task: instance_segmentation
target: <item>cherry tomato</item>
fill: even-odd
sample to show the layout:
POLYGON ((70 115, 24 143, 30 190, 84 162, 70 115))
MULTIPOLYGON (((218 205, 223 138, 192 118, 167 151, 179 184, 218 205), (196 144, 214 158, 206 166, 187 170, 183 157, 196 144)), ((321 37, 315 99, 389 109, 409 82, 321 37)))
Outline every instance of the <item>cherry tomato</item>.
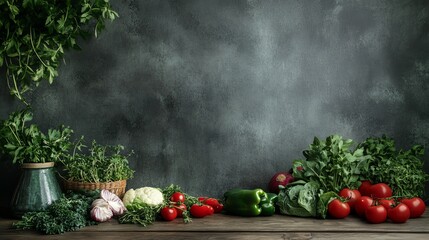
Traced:
POLYGON ((371 205, 373 206, 369 206, 365 211, 365 215, 366 219, 368 222, 376 224, 385 222, 387 218, 387 210, 381 205, 371 205))
POLYGON ((202 208, 206 211, 207 215, 211 215, 214 214, 214 208, 212 206, 208 205, 203 205, 202 208))
POLYGON ((328 212, 330 216, 334 218, 339 219, 347 217, 350 213, 350 208, 349 204, 345 203, 338 199, 333 199, 328 205, 328 212))
POLYGON ((399 203, 399 204, 388 209, 388 218, 392 220, 392 222, 397 223, 403 223, 407 221, 410 217, 410 211, 408 207, 408 206, 403 203, 399 203))
POLYGON ((368 193, 369 188, 372 186, 371 182, 368 180, 364 180, 360 182, 362 183, 361 184, 359 188, 358 189, 361 194, 361 196, 369 196, 368 193))
POLYGON ((177 205, 175 206, 177 211, 177 217, 183 217, 183 211, 186 211, 187 209, 186 205, 182 203, 183 204, 177 205))
POLYGON ((371 186, 368 191, 369 196, 373 197, 374 198, 388 198, 392 196, 392 191, 390 187, 387 184, 383 183, 378 183, 371 186))
POLYGON ((224 206, 222 206, 224 205, 220 203, 211 207, 215 208, 214 209, 214 212, 217 213, 223 212, 222 211, 224 206))
POLYGON ((358 198, 355 204, 355 212, 356 212, 358 216, 363 217, 365 216, 365 212, 367 208, 371 206, 373 203, 373 199, 367 196, 363 196, 359 198, 358 198))
POLYGON ((348 188, 344 188, 339 192, 339 196, 347 199, 347 204, 349 204, 350 208, 350 209, 354 209, 354 206, 356 201, 361 195, 359 191, 357 190, 352 190, 348 188))
POLYGON ((207 198, 202 201, 204 204, 212 206, 213 205, 219 204, 219 201, 217 199, 213 198, 207 198))
POLYGON ((421 216, 425 211, 426 207, 424 202, 421 198, 417 197, 413 197, 415 198, 407 199, 402 199, 401 202, 408 206, 408 207, 410 211, 410 218, 416 218, 421 216))
POLYGON ((207 216, 210 212, 209 211, 211 210, 204 206, 208 206, 209 205, 205 205, 193 204, 190 209, 190 213, 193 217, 200 218, 207 216))
POLYGON ((395 201, 392 199, 379 199, 378 202, 379 205, 381 205, 386 208, 387 212, 393 205, 394 207, 395 201))
POLYGON ((202 203, 211 206, 213 208, 215 213, 219 213, 222 212, 223 208, 223 204, 222 204, 218 202, 220 201, 215 198, 205 198, 199 197, 201 198, 198 198, 202 203))
POLYGON ((164 220, 169 221, 170 221, 174 220, 177 216, 177 211, 174 207, 170 207, 168 206, 163 208, 162 208, 161 212, 161 216, 162 216, 164 220))
POLYGON ((218 213, 222 211, 223 209, 223 204, 219 203, 218 199, 214 198, 203 197, 199 197, 198 200, 204 204, 207 205, 211 206, 214 210, 215 213, 218 213))
POLYGON ((174 202, 178 202, 183 203, 185 201, 185 197, 183 193, 179 192, 176 192, 172 194, 170 198, 171 201, 174 202))

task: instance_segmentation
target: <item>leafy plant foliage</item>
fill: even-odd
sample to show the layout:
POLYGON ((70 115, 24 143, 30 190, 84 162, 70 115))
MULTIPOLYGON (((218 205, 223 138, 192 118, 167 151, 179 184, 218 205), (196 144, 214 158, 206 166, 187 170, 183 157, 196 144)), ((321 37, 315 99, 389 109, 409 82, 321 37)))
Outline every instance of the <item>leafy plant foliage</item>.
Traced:
POLYGON ((70 193, 66 196, 64 196, 48 206, 45 211, 37 212, 30 212, 25 214, 20 221, 13 224, 14 227, 20 229, 30 229, 38 231, 45 234, 58 234, 70 231, 74 231, 83 227, 96 224, 95 222, 90 219, 90 209, 92 201, 96 199, 99 195, 99 192, 95 191, 94 192, 84 193, 70 193))
POLYGON ((295 160, 293 164, 293 174, 295 178, 303 180, 307 182, 313 181, 319 184, 320 188, 325 192, 333 191, 334 192, 338 192, 345 187, 354 189, 358 188, 360 184, 360 174, 368 170, 368 160, 371 156, 364 154, 363 148, 358 148, 355 150, 350 150, 354 142, 350 139, 343 140, 342 136, 334 135, 330 135, 324 142, 315 137, 313 142, 309 147, 309 149, 303 152, 305 160, 295 160))
POLYGON ((49 129, 46 136, 35 124, 28 125, 31 120, 34 117, 28 108, 23 110, 12 113, 7 120, 0 123, 0 150, 5 153, 9 154, 13 159, 13 163, 34 163, 57 162, 63 159, 67 158, 69 150, 72 144, 70 138, 73 132, 69 127, 60 126, 58 129, 49 129))
POLYGON ((392 189, 395 196, 408 197, 423 196, 425 183, 428 179, 428 175, 424 171, 423 162, 421 159, 424 154, 424 148, 420 145, 414 145, 410 150, 396 150, 394 139, 384 136, 376 138, 368 138, 358 146, 364 149, 364 153, 372 156, 369 165, 368 171, 363 173, 363 178, 370 180, 374 183, 378 183, 382 182, 388 184, 392 189))
POLYGON ((114 20, 118 15, 111 7, 108 0, 27 0, 20 1, 11 0, 0 1, 0 67, 6 65, 6 76, 11 93, 24 102, 23 93, 29 90, 33 84, 37 86, 45 78, 50 84, 58 74, 59 63, 66 49, 79 49, 77 38, 89 36, 89 31, 85 27, 95 22, 95 36, 105 27, 105 20, 114 20))
POLYGON ((114 146, 104 146, 99 144, 93 139, 92 144, 87 150, 89 151, 85 152, 83 151, 87 148, 83 143, 83 137, 75 145, 74 152, 61 160, 63 164, 69 180, 83 182, 108 182, 128 179, 133 177, 134 171, 130 168, 128 159, 132 154, 132 152, 127 155, 120 153, 124 150, 124 146, 120 145, 114 146))

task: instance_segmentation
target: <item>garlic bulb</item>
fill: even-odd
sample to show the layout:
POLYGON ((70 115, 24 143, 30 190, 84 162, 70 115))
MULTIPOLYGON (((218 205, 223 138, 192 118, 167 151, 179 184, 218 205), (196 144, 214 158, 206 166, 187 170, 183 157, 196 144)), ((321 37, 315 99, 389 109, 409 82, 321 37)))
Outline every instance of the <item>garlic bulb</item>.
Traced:
POLYGON ((116 195, 107 190, 102 190, 101 193, 101 198, 105 200, 108 203, 109 207, 112 211, 115 216, 120 215, 122 215, 126 209, 123 203, 120 198, 116 195))
POLYGON ((103 199, 97 199, 93 201, 92 206, 93 207, 90 213, 92 219, 98 222, 104 222, 112 218, 113 214, 112 210, 110 208, 108 202, 103 199))

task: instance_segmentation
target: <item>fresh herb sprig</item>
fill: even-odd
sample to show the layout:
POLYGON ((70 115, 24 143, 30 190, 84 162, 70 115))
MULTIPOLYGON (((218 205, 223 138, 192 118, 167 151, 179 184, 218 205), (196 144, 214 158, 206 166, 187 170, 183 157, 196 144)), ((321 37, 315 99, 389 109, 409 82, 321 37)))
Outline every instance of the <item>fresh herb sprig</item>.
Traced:
POLYGON ((25 230, 30 229, 38 231, 45 234, 58 234, 70 231, 74 231, 83 227, 96 224, 95 222, 90 219, 90 209, 92 201, 98 198, 92 194, 87 194, 71 193, 64 196, 49 205, 45 211, 37 212, 30 212, 25 214, 20 221, 13 223, 13 227, 25 230))
POLYGON ((66 49, 79 49, 77 43, 78 37, 85 37, 89 35, 88 27, 95 27, 95 36, 104 29, 106 20, 112 21, 119 16, 112 8, 108 0, 91 0, 55 1, 41 0, 37 1, 29 0, 22 1, 0 1, 0 38, 2 42, 0 46, 0 67, 6 65, 6 77, 11 94, 27 104, 23 96, 24 93, 31 89, 33 85, 37 86, 42 80, 46 80, 51 84, 58 75, 58 67, 66 49))
POLYGON ((353 151, 351 148, 354 142, 350 139, 344 139, 338 135, 331 135, 324 141, 320 141, 316 136, 314 139, 308 150, 304 150, 303 154, 306 160, 295 160, 293 164, 293 175, 296 179, 300 179, 306 182, 316 182, 324 192, 332 191, 337 193, 345 187, 355 189, 359 187, 360 183, 360 174, 367 170, 369 156, 365 154, 362 148, 358 148, 353 151))
POLYGON ((152 206, 147 204, 143 202, 142 202, 139 198, 135 199, 133 203, 126 205, 127 211, 117 220, 121 223, 126 224, 126 223, 139 224, 143 226, 146 226, 152 224, 157 218, 163 206, 163 205, 156 206, 152 206))
POLYGON ((372 157, 369 163, 369 167, 366 171, 362 173, 362 178, 365 179, 370 180, 374 183, 386 183, 391 187, 394 195, 404 197, 423 197, 424 193, 425 182, 429 180, 429 175, 424 172, 424 163, 422 160, 424 153, 424 148, 420 145, 414 145, 408 150, 397 150, 393 139, 385 136, 379 137, 374 137, 368 138, 358 146, 364 150, 364 154, 371 155, 372 157))

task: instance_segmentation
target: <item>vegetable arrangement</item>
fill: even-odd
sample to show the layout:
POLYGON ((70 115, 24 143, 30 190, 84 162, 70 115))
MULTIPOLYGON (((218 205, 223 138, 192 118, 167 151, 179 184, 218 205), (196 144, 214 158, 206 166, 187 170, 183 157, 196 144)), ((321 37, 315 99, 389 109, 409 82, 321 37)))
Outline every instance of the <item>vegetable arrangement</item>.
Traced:
POLYGON ((278 212, 282 214, 304 217, 331 218, 342 219, 353 213, 371 223, 377 224, 389 221, 396 223, 404 223, 410 218, 420 217, 425 211, 426 207, 423 201, 419 196, 422 192, 422 185, 427 179, 427 175, 421 169, 420 157, 424 150, 418 145, 407 151, 396 151, 392 140, 387 138, 369 138, 352 150, 353 141, 349 139, 345 140, 339 135, 331 135, 324 141, 315 138, 309 149, 304 151, 305 160, 295 160, 290 172, 278 172, 270 179, 269 188, 273 193, 279 191, 279 194, 266 192, 261 189, 232 189, 224 193, 224 198, 221 203, 218 199, 207 197, 194 197, 183 192, 179 186, 171 185, 163 189, 148 187, 129 189, 124 195, 123 200, 106 190, 101 191, 98 199, 75 194, 72 198, 64 197, 53 204, 45 211, 38 213, 29 213, 13 226, 23 229, 34 229, 50 234, 72 231, 81 227, 99 222, 107 221, 116 216, 120 223, 131 223, 146 226, 157 220, 171 221, 182 217, 184 224, 192 221, 191 217, 200 218, 221 212, 246 217, 271 216, 278 212), (398 166, 393 171, 399 171, 399 163, 406 165, 410 161, 412 167, 397 178, 390 176, 387 166, 398 166), (406 184, 417 184, 418 186, 406 186, 406 184), (377 176, 376 171, 385 171, 377 176))
POLYGON ((304 151, 305 160, 294 160, 292 169, 294 181, 280 188, 278 205, 282 214, 304 217, 335 218, 345 218, 351 213, 355 213, 359 216, 366 219, 369 223, 382 223, 389 219, 395 223, 404 223, 407 219, 421 216, 426 208, 422 199, 424 184, 428 179, 428 175, 423 170, 423 163, 420 158, 423 154, 423 146, 415 145, 409 150, 396 150, 393 140, 384 136, 380 138, 368 138, 353 150, 350 149, 353 143, 350 139, 344 140, 339 135, 331 135, 324 141, 315 138, 309 149, 304 151))
POLYGON ((188 223, 192 221, 191 216, 194 217, 199 218, 211 215, 216 212, 222 211, 223 205, 216 200, 218 199, 203 197, 198 198, 184 193, 178 185, 171 185, 161 190, 161 189, 150 187, 144 187, 135 190, 131 189, 126 192, 123 199, 127 211, 119 219, 119 223, 133 223, 145 226, 153 223, 157 219, 163 219, 167 221, 171 221, 179 217, 183 218, 184 223, 188 223))

